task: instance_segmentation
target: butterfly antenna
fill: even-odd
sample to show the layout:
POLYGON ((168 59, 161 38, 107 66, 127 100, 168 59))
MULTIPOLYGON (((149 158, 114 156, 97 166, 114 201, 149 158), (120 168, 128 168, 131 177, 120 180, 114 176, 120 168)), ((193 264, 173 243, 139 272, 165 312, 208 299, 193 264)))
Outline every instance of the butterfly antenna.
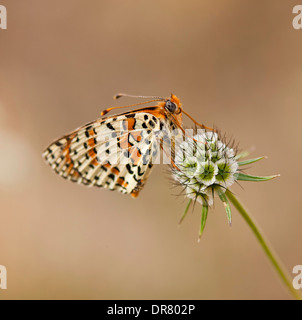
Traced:
POLYGON ((132 95, 123 93, 119 93, 117 94, 113 97, 115 100, 120 98, 123 97, 141 98, 146 99, 158 99, 158 101, 166 100, 164 99, 166 98, 155 96, 148 96, 132 95))
POLYGON ((160 99, 153 99, 155 100, 151 100, 147 101, 134 104, 130 105, 124 106, 111 107, 106 109, 101 112, 101 116, 104 116, 105 115, 112 110, 117 109, 125 108, 130 107, 132 107, 145 104, 156 101, 163 101, 160 99))

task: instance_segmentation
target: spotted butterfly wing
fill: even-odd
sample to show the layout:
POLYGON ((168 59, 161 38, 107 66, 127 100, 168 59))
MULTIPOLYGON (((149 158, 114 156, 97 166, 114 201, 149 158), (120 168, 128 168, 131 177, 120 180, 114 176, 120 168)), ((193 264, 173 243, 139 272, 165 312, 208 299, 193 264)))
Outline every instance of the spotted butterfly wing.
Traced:
POLYGON ((137 197, 151 171, 155 159, 159 154, 159 148, 160 144, 156 132, 164 130, 169 133, 174 126, 173 122, 169 122, 161 111, 157 116, 154 110, 149 108, 139 112, 131 112, 94 121, 55 141, 42 154, 54 171, 66 179, 86 185, 107 188, 111 190, 116 190, 137 197))

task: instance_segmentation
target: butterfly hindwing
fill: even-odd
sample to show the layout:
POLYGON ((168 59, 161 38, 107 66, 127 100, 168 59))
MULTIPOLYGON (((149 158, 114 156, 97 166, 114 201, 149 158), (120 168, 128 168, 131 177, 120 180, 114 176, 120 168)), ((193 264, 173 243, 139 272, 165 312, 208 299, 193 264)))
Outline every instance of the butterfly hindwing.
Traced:
POLYGON ((55 172, 67 179, 90 186, 96 186, 120 191, 124 193, 131 193, 135 198, 143 186, 151 171, 153 163, 153 159, 159 155, 159 145, 155 132, 161 129, 161 120, 149 113, 145 112, 139 113, 130 113, 97 120, 82 127, 54 142, 46 149, 43 155, 46 160, 51 166, 55 172))

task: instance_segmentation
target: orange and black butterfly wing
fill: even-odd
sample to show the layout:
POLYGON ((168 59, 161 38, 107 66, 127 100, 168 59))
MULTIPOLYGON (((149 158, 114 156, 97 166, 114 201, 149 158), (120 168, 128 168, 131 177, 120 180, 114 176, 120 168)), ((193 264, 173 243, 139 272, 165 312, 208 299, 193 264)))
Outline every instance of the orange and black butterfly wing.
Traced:
POLYGON ((147 112, 133 112, 94 121, 55 141, 42 154, 53 170, 64 178, 84 185, 101 187, 126 193, 136 197, 143 186, 151 171, 154 160, 159 154, 159 144, 154 132, 161 129, 161 120, 152 114, 147 112))

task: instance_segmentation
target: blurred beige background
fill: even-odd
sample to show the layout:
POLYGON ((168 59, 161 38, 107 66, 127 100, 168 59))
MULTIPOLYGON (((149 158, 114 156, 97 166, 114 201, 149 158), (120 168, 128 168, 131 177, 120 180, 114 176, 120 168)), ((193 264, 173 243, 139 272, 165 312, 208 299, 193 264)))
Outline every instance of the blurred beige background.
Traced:
POLYGON ((181 98, 184 108, 200 121, 210 126, 214 124, 238 141, 242 149, 255 148, 254 156, 266 155, 270 158, 252 166, 248 173, 262 175, 281 173, 280 179, 262 183, 242 183, 244 190, 238 187, 232 189, 250 209, 290 272, 294 265, 302 264, 302 222, 301 171, 299 167, 302 155, 301 141, 302 91, 302 30, 294 30, 292 26, 292 8, 298 1, 267 0, 263 1, 216 0, 174 1, 37 0, 15 1, 0 0, 8 12, 8 30, 0 30, 0 262, 8 270, 8 290, 0 290, 0 299, 286 299, 290 298, 249 229, 234 209, 232 228, 228 227, 225 212, 220 202, 211 210, 203 239, 197 243, 201 207, 197 205, 193 214, 189 214, 179 229, 178 221, 185 207, 184 199, 175 197, 164 166, 157 166, 138 199, 105 190, 87 188, 65 181, 53 173, 41 158, 42 151, 52 140, 98 117, 101 109, 118 104, 111 97, 118 92, 166 96, 173 92, 181 98))

